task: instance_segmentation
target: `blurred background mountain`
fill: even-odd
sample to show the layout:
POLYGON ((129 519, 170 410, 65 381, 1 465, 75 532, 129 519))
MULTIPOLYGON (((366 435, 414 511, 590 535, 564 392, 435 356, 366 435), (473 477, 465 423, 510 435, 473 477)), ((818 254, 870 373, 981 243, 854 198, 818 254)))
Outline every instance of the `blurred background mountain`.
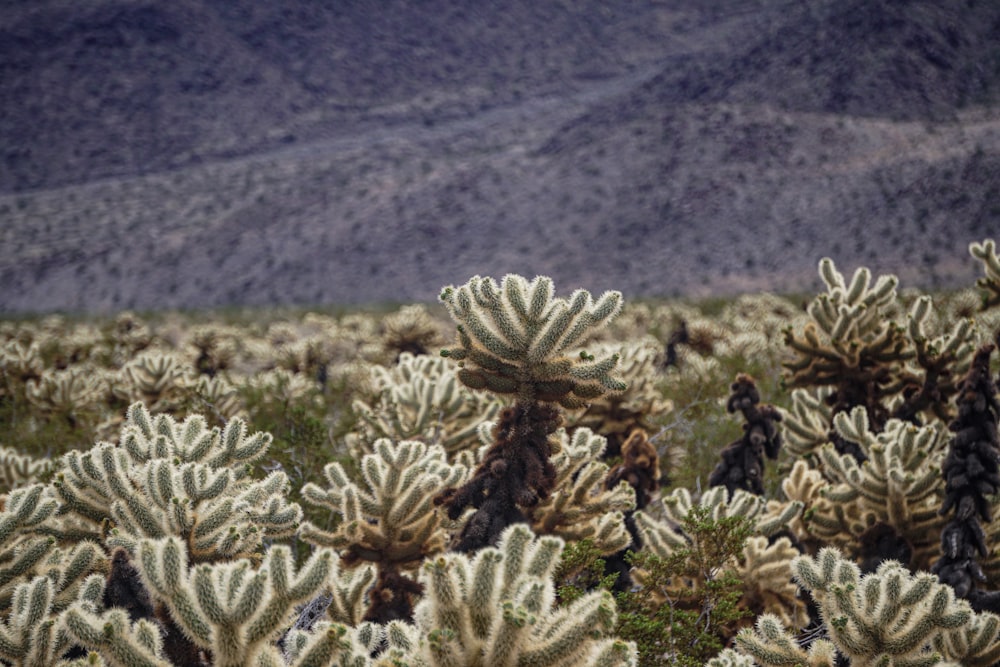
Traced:
POLYGON ((551 274, 558 288, 621 289, 629 296, 702 296, 755 290, 810 291, 817 287, 816 262, 829 255, 845 273, 860 265, 898 274, 906 287, 970 286, 979 270, 966 251, 969 241, 1000 236, 1000 3, 993 0, 469 0, 361 0, 260 2, 255 0, 8 0, 0 6, 0 312, 433 300, 441 287, 479 275, 551 274))

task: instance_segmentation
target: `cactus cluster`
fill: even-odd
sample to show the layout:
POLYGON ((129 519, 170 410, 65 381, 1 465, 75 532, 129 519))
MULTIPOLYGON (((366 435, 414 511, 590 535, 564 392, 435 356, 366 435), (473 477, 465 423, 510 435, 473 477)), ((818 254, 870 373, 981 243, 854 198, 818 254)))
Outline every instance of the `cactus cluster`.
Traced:
POLYGON ((815 557, 799 556, 793 563, 795 578, 818 603, 828 637, 814 640, 808 649, 801 647, 776 618, 769 615, 759 616, 755 628, 742 631, 737 639, 737 645, 763 667, 797 664, 821 667, 834 667, 839 655, 849 660, 851 665, 924 665, 940 667, 944 665, 993 665, 1000 656, 998 618, 990 614, 975 614, 966 602, 957 599, 949 586, 938 583, 934 576, 926 572, 913 574, 894 561, 886 561, 873 573, 862 575, 858 567, 834 549, 826 548, 815 557))
POLYGON ((504 531, 496 547, 481 549, 472 557, 457 553, 430 558, 422 567, 421 578, 427 594, 414 611, 414 625, 391 623, 385 628, 388 647, 386 664, 437 667, 452 665, 516 665, 608 667, 634 665, 634 648, 613 636, 616 616, 615 603, 608 592, 591 592, 565 607, 555 608, 555 591, 551 581, 564 542, 556 537, 535 537, 526 526, 512 526, 504 531))
POLYGON ((310 543, 338 549, 346 565, 368 562, 377 567, 378 582, 369 593, 370 605, 364 619, 385 622, 396 619, 410 619, 412 612, 412 597, 421 591, 407 571, 415 569, 425 558, 444 551, 448 538, 440 514, 434 510, 433 498, 445 488, 462 482, 469 472, 465 466, 448 464, 443 447, 414 441, 394 442, 385 438, 375 442, 375 452, 364 457, 360 462, 363 484, 352 482, 341 464, 332 463, 325 465, 326 489, 309 482, 302 490, 307 502, 327 508, 337 515, 337 530, 329 531, 307 521, 300 528, 301 538, 310 543))
POLYGON ((276 470, 261 480, 250 477, 250 465, 264 455, 272 437, 264 433, 249 434, 243 420, 233 419, 224 429, 208 428, 205 420, 197 414, 180 423, 166 413, 153 417, 140 402, 131 407, 118 444, 102 443, 85 452, 73 451, 66 454, 52 484, 73 529, 91 531, 94 538, 107 537, 110 544, 124 547, 134 554, 140 539, 175 536, 183 540, 191 557, 197 561, 212 561, 243 556, 258 551, 263 541, 292 534, 301 519, 301 509, 287 500, 289 485, 287 474, 276 470))
MULTIPOLYGON (((984 340, 996 337, 992 319, 963 296, 940 300, 897 290, 897 279, 860 269, 848 280, 826 259, 819 266, 827 289, 802 312, 780 297, 741 298, 709 318, 690 305, 624 307, 616 291, 595 298, 583 289, 559 299, 548 277, 475 278, 440 295, 457 337, 441 356, 426 354, 447 328, 427 307, 408 307, 384 317, 312 314, 275 321, 184 326, 170 318, 155 324, 125 313, 109 326, 58 319, 0 324, 0 455, 0 665, 209 665, 394 667, 488 665, 700 666, 989 665, 1000 663, 1000 557, 992 548, 1000 530, 991 520, 1000 483, 996 365, 984 340), (675 355, 664 365, 665 343, 675 355)), ((984 242, 971 251, 988 269, 981 287, 989 291, 996 247, 984 242)))

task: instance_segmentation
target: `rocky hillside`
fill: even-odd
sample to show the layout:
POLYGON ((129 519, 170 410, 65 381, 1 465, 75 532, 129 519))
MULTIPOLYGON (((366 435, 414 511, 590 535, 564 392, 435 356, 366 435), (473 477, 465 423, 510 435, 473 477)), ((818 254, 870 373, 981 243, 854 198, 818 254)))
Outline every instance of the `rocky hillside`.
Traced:
POLYGON ((966 252, 968 241, 1000 236, 1000 26, 1000 3, 900 0, 537 2, 476 3, 420 2, 267 3, 177 0, 173 2, 34 0, 3 4, 0 20, 0 311, 190 307, 236 304, 317 303, 433 299, 442 285, 463 282, 472 274, 548 273, 563 287, 619 288, 631 295, 701 295, 761 289, 812 290, 818 258, 831 255, 846 271, 859 264, 900 274, 905 284, 928 287, 971 283, 978 271, 966 252))

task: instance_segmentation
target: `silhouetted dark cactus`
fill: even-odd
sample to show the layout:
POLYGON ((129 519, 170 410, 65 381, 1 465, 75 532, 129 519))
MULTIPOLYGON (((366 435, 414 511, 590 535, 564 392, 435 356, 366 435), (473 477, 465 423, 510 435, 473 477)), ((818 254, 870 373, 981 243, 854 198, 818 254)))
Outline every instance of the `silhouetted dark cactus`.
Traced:
POLYGON ((736 489, 742 489, 758 495, 764 495, 763 477, 765 456, 773 460, 777 459, 781 443, 781 437, 777 427, 782 418, 777 409, 769 404, 760 404, 760 395, 753 378, 745 374, 739 374, 731 386, 731 394, 727 402, 727 411, 733 413, 738 410, 742 412, 745 420, 742 437, 726 446, 721 453, 721 459, 709 477, 709 485, 714 486, 725 486, 731 495, 736 489))
POLYGON ((944 501, 940 510, 941 515, 953 514, 943 530, 941 540, 942 555, 932 568, 942 582, 952 586, 958 596, 969 599, 975 608, 996 611, 1000 606, 1000 599, 977 590, 977 583, 987 580, 977 559, 987 557, 989 549, 981 522, 992 522, 992 505, 990 497, 1000 491, 1000 443, 997 432, 997 422, 1000 410, 994 382, 990 375, 989 361, 994 346, 990 344, 981 347, 975 355, 972 365, 960 386, 960 392, 957 400, 958 416, 948 427, 954 432, 942 469, 946 481, 944 501))

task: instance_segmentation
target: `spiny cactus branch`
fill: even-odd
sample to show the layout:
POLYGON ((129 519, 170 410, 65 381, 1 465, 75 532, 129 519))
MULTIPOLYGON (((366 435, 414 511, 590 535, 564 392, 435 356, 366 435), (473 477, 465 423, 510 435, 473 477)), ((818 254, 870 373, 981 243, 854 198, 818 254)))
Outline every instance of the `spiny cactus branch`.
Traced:
POLYGON ((551 278, 540 276, 529 282, 524 277, 508 274, 499 286, 493 279, 476 276, 460 287, 447 286, 439 296, 458 325, 459 346, 441 351, 464 365, 458 376, 467 386, 500 394, 512 394, 522 401, 540 401, 558 403, 568 408, 582 407, 588 401, 606 393, 624 391, 625 384, 611 376, 618 355, 597 359, 583 351, 575 356, 569 354, 590 333, 607 324, 621 310, 622 298, 619 292, 606 292, 595 302, 587 290, 576 290, 569 299, 554 298, 551 278))

